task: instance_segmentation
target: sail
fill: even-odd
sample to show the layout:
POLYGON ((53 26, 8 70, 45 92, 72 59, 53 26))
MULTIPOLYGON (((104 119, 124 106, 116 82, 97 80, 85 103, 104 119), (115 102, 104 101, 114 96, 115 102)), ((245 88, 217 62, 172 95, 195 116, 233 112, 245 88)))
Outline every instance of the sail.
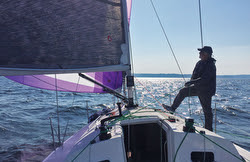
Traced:
MULTIPOLYGON (((33 87, 42 89, 53 90, 63 91, 70 92, 91 93, 106 93, 103 89, 103 88, 82 78, 80 78, 78 74, 74 73, 75 74, 67 74, 45 75, 36 75, 14 76, 6 76, 7 78, 19 83, 33 87)), ((94 73, 85 73, 87 76, 112 89, 116 90, 122 87, 122 72, 96 72, 94 73)))
MULTIPOLYGON (((128 0, 127 6, 127 11, 123 12, 123 0, 63 0, 59 1, 47 0, 49 1, 39 0, 34 1, 26 0, 5 0, 0 2, 0 36, 0 75, 10 76, 13 75, 29 75, 44 74, 67 73, 92 72, 115 71, 125 71, 129 69, 128 57, 128 44, 125 38, 128 33, 124 27, 127 23, 124 18, 124 13, 130 12, 131 6, 131 0, 128 0)), ((127 17, 130 17, 130 13, 128 13, 127 17)))
POLYGON ((128 23, 130 23, 131 14, 132 4, 132 0, 127 0, 127 11, 128 23))

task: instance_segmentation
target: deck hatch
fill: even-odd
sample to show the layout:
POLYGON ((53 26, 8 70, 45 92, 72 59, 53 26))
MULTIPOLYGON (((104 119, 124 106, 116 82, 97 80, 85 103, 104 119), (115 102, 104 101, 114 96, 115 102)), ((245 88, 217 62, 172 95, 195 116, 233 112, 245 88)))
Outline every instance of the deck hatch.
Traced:
POLYGON ((167 146, 166 137, 166 132, 161 128, 159 124, 155 123, 146 123, 144 124, 129 125, 124 125, 123 127, 124 141, 125 146, 127 155, 127 160, 131 162, 145 162, 143 161, 152 162, 160 162, 162 161, 167 162, 168 160, 167 151, 167 147, 163 146, 167 146))
POLYGON ((213 162, 214 160, 214 156, 213 152, 192 152, 191 154, 191 158, 192 162, 213 162))

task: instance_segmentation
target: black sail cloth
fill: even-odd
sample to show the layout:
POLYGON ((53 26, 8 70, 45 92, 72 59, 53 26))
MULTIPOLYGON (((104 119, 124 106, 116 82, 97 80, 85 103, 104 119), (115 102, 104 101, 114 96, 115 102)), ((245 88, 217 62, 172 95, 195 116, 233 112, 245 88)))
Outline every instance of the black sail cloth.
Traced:
POLYGON ((111 0, 107 1, 99 0, 62 0, 58 1, 52 0, 38 0, 34 1, 28 0, 6 0, 0 2, 0 36, 0 67, 15 68, 48 69, 68 69, 105 66, 110 65, 117 65, 121 64, 121 58, 122 54, 121 45, 125 43, 121 0, 111 0))

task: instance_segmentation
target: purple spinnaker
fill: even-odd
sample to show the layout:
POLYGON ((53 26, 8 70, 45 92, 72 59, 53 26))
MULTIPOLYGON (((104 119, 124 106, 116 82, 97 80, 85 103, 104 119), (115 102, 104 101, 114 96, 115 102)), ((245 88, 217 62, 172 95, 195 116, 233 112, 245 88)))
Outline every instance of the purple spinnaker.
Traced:
MULTIPOLYGON (((79 78, 78 74, 57 74, 57 75, 39 75, 11 76, 7 76, 7 78, 19 83, 33 87, 42 89, 51 90, 55 90, 69 92, 90 93, 106 93, 103 89, 103 88, 86 80, 82 78, 79 78)), ((117 89, 121 87, 122 87, 122 72, 96 72, 94 73, 86 73, 84 74, 88 76, 102 84, 112 89, 117 89)))
POLYGON ((132 0, 127 0, 127 9, 128 23, 130 24, 131 13, 132 5, 132 0))

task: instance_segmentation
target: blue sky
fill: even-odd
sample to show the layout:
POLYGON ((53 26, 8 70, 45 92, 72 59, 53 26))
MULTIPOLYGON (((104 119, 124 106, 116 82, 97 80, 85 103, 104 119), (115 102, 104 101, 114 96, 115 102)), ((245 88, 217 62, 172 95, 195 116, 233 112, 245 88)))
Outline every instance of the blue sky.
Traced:
MULTIPOLYGON (((214 58, 218 61, 216 62, 217 70, 217 74, 221 75, 240 74, 250 74, 250 0, 201 0, 202 8, 203 33, 204 39, 204 45, 212 46, 214 51, 214 58)), ((135 73, 180 73, 165 38, 151 4, 149 0, 133 0, 132 7, 132 13, 130 25, 131 39, 135 73)), ((201 47, 200 33, 198 0, 153 0, 153 1, 174 51, 184 74, 190 74, 199 58, 198 50, 196 49, 201 47)))

